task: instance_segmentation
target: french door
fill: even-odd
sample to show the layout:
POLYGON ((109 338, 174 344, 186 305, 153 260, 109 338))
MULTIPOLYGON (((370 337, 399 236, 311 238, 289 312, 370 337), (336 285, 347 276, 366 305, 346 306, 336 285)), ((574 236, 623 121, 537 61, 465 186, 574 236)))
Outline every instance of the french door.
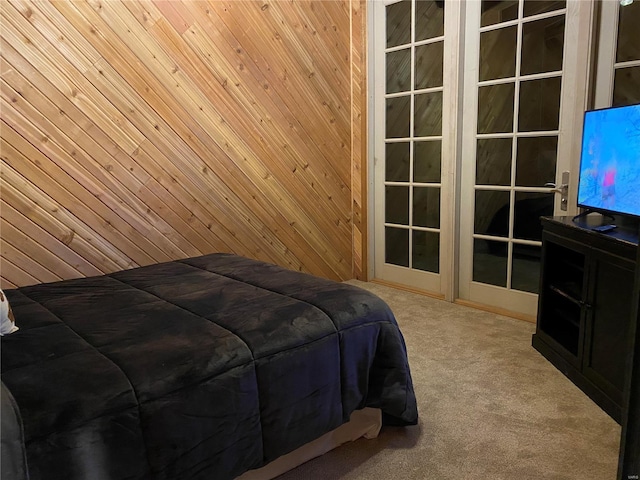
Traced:
POLYGON ((453 258, 455 242, 454 233, 455 227, 453 165, 446 160, 457 156, 457 89, 448 87, 458 83, 461 2, 423 1, 404 0, 392 2, 373 1, 374 95, 374 146, 374 274, 377 278, 414 287, 447 297, 454 273, 446 262, 453 258))
MULTIPOLYGON (((534 316, 536 310, 541 244, 539 216, 575 211, 575 206, 562 200, 549 185, 561 185, 564 172, 570 172, 579 155, 581 120, 586 100, 586 86, 592 1, 475 1, 471 2, 405 0, 373 3, 374 67, 374 277, 436 293, 450 300, 461 299, 534 316)), ((568 173, 568 191, 576 186, 568 173)))

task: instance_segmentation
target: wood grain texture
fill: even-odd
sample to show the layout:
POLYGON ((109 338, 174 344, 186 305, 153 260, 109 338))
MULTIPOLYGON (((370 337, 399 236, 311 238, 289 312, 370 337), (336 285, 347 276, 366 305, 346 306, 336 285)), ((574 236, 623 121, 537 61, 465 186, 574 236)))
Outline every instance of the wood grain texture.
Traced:
POLYGON ((5 288, 91 275, 213 252, 231 252, 337 280, 366 277, 366 0, 275 0, 199 0, 55 1, 8 0, 0 2, 0 146, 1 160, 0 222, 1 248, 0 285, 5 288))

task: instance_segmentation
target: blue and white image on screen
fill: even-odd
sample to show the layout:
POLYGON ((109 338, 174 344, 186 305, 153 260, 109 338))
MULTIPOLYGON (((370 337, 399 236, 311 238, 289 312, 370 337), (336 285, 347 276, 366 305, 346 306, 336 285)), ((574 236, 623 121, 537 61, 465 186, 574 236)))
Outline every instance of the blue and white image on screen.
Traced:
POLYGON ((585 114, 578 198, 578 204, 590 208, 640 216, 640 105, 590 111, 585 114))

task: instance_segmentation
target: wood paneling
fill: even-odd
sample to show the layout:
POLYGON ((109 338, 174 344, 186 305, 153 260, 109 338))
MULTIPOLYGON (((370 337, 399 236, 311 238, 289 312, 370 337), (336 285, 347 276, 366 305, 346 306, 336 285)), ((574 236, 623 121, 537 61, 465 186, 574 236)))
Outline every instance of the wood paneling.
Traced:
POLYGON ((8 0, 0 2, 0 54, 1 248, 0 281, 3 288, 97 274, 213 252, 232 252, 337 280, 366 277, 366 2, 362 0, 229 1, 215 0, 40 1, 8 0))

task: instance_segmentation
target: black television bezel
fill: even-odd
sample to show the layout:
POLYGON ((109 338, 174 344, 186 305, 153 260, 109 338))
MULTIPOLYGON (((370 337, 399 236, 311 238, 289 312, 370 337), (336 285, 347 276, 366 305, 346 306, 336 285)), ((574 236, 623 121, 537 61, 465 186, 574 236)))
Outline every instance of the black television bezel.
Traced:
POLYGON ((582 176, 581 174, 582 170, 582 165, 584 158, 583 154, 584 142, 584 128, 587 114, 591 112, 595 112, 607 110, 611 110, 623 108, 636 107, 640 107, 640 103, 633 103, 635 104, 624 105, 620 105, 589 110, 585 110, 583 117, 580 151, 580 158, 578 172, 578 182, 576 194, 577 207, 587 210, 584 213, 594 212, 604 214, 609 216, 618 215, 630 218, 640 219, 640 214, 636 214, 596 207, 579 203, 579 195, 582 176))

